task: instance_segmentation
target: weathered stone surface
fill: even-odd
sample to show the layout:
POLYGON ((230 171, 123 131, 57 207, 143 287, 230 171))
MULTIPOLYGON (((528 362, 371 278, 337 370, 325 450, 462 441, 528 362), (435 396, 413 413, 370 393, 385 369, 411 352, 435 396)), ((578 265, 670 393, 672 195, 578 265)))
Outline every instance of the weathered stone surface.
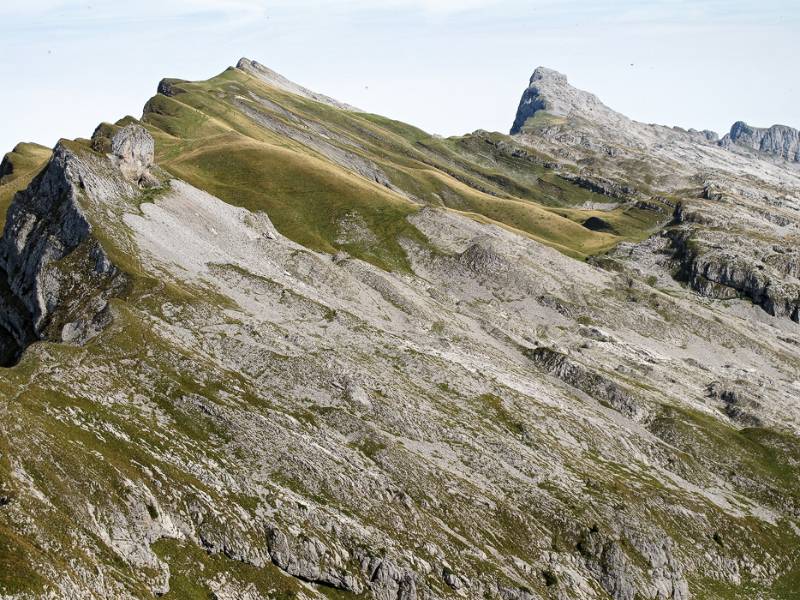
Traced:
POLYGON ((402 568, 389 559, 362 554, 360 558, 362 571, 368 580, 373 597, 377 600, 414 600, 418 598, 415 574, 407 569, 402 568))
POLYGON ((122 292, 126 284, 124 275, 111 263, 99 243, 91 235, 92 225, 88 222, 80 202, 80 195, 87 192, 85 182, 89 177, 87 164, 63 145, 58 145, 48 166, 26 190, 17 194, 9 210, 0 246, 0 299, 3 309, 0 313, 0 326, 3 332, 1 354, 6 364, 15 360, 23 349, 36 340, 45 339, 83 342, 92 337, 108 322, 107 299, 122 292))
POLYGON ((359 594, 363 591, 363 585, 359 578, 347 571, 345 563, 349 560, 349 556, 342 556, 339 551, 331 549, 317 539, 304 536, 300 538, 289 537, 274 525, 269 525, 266 532, 269 554, 274 564, 291 575, 305 581, 317 583, 359 594))
POLYGON ((559 175, 564 179, 582 188, 613 198, 624 200, 629 200, 637 195, 637 190, 631 186, 604 179, 598 176, 585 174, 577 175, 567 173, 563 173, 559 175))
MULTIPOLYGON (((761 243, 720 246, 710 240, 706 230, 695 227, 672 230, 668 235, 674 249, 674 258, 677 264, 677 277, 688 282, 697 292, 710 298, 719 299, 747 298, 773 316, 787 318, 800 323, 800 282, 794 276, 786 277, 787 272, 794 273, 800 263, 800 257, 778 261, 783 264, 782 273, 759 259, 761 243)), ((712 229, 711 236, 719 236, 712 229)), ((702 222, 695 218, 694 223, 702 222)))
POLYGON ((155 144, 153 138, 141 125, 133 124, 124 127, 115 134, 111 142, 111 152, 119 169, 126 178, 142 185, 154 185, 157 181, 150 171, 154 164, 155 144))
POLYGON ((751 149, 764 154, 781 158, 793 162, 800 162, 800 131, 784 125, 774 125, 768 128, 762 128, 752 127, 741 121, 737 121, 731 128, 730 132, 719 141, 722 147, 729 149, 739 147, 751 149))
MULTIPOLYGON (((559 72, 543 67, 538 67, 531 76, 529 88, 523 94, 511 132, 512 135, 519 133, 523 130, 524 124, 539 111, 544 111, 557 116, 565 116, 569 114, 574 97, 571 93, 572 89, 568 84, 567 77, 559 72)), ((587 94, 581 98, 588 100, 592 96, 587 94)))
POLYGON ((591 531, 584 535, 578 544, 578 550, 583 557, 587 566, 602 587, 615 600, 634 600, 637 592, 637 587, 632 566, 619 541, 606 539, 599 532, 591 531))
POLYGON ((258 62, 245 58, 241 58, 235 67, 240 70, 248 73, 270 85, 282 90, 325 104, 344 110, 360 112, 360 110, 329 97, 310 90, 295 83, 287 79, 281 75, 258 62))
POLYGON ((629 418, 636 418, 642 415, 642 408, 631 393, 615 382, 574 362, 565 354, 546 347, 525 350, 525 355, 533 361, 540 368, 562 380, 566 383, 581 390, 601 402, 607 404, 629 418))

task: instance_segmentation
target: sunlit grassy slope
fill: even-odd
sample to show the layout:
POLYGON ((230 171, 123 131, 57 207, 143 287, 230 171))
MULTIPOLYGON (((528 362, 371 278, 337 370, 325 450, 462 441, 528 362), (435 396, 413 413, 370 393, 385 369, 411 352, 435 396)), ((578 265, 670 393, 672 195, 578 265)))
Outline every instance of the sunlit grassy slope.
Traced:
POLYGON ((512 228, 580 259, 608 250, 623 239, 639 239, 653 230, 662 214, 625 207, 601 214, 613 227, 613 232, 590 231, 581 224, 595 213, 578 208, 588 202, 609 202, 609 198, 576 186, 547 166, 552 159, 518 147, 511 138, 497 133, 478 132, 462 137, 442 139, 405 124, 374 115, 343 110, 278 90, 242 70, 232 68, 205 82, 171 82, 171 96, 159 94, 147 103, 142 120, 157 139, 157 161, 171 173, 237 206, 266 211, 283 234, 313 249, 330 252, 344 250, 388 269, 408 268, 400 243, 404 237, 425 241, 405 217, 426 205, 447 207, 512 228), (343 223, 358 223, 356 235, 343 233, 343 223))

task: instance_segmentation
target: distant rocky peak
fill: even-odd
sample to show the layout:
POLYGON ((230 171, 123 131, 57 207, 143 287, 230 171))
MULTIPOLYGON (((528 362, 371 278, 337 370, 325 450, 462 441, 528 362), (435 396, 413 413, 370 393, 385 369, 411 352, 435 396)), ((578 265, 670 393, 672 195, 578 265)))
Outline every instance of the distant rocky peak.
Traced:
POLYGON ((543 66, 539 66, 534 71, 530 79, 531 84, 538 81, 551 81, 566 85, 568 84, 567 76, 555 70, 543 66))
POLYGON ((237 63, 236 68, 249 73, 260 78, 267 79, 286 84, 296 85, 275 71, 256 61, 243 57, 237 63))
POLYGON ((782 158, 791 162, 800 162, 800 131, 791 127, 783 125, 774 125, 768 128, 761 128, 753 127, 742 121, 737 121, 731 128, 730 132, 719 141, 720 145, 726 149, 747 148, 765 154, 782 158))
POLYGON ((512 135, 522 133, 526 122, 541 111, 557 117, 582 116, 596 117, 600 112, 610 114, 614 112, 604 106, 596 96, 588 92, 576 88, 569 84, 567 77, 558 71, 540 66, 534 70, 528 87, 523 94, 511 132, 512 135))

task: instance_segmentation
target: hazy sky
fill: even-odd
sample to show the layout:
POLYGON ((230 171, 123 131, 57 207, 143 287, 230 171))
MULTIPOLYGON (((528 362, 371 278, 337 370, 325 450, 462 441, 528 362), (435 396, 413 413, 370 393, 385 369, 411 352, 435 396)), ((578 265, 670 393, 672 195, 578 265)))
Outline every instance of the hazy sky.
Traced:
POLYGON ((736 119, 763 126, 777 122, 800 127, 800 110, 797 62, 800 51, 800 3, 796 0, 663 0, 657 1, 545 0, 141 0, 0 0, 0 155, 20 141, 35 141, 51 146, 61 137, 89 137, 97 123, 130 114, 137 116, 163 76, 205 80, 245 56, 258 60, 303 85, 371 111, 412 123, 432 132, 450 135, 481 129, 508 131, 519 99, 533 69, 540 64, 565 72, 573 84, 596 93, 607 105, 641 121, 726 131, 736 119))

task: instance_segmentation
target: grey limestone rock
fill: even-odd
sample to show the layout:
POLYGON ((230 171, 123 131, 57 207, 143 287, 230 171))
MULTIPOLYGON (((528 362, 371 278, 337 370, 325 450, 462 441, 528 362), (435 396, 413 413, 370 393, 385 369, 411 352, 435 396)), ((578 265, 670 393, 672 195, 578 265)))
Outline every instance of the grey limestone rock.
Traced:
POLYGON ((759 258, 761 249, 756 241, 741 239, 737 245, 715 243, 719 233, 715 230, 705 230, 693 227, 672 230, 667 233, 674 250, 674 259, 677 265, 677 276, 688 283, 695 291, 709 298, 722 299, 747 298, 773 316, 787 318, 800 323, 800 286, 792 277, 786 278, 786 271, 792 273, 798 261, 780 259, 779 263, 784 263, 783 273, 777 271, 759 258))
POLYGON ((630 393, 617 383, 602 375, 584 367, 572 360, 566 355, 550 348, 540 347, 525 350, 524 354, 534 362, 538 367, 591 396, 599 401, 607 404, 629 418, 639 418, 644 410, 630 393))
POLYGON ((527 120, 531 118, 539 111, 546 111, 555 114, 567 114, 564 106, 555 98, 549 97, 546 92, 551 87, 558 89, 566 89, 568 85, 566 76, 556 71, 543 67, 538 67, 531 76, 529 87, 523 94, 514 123, 511 129, 511 134, 513 135, 521 132, 527 120))
POLYGON ((345 565, 349 557, 323 543, 318 539, 306 536, 296 537, 286 534, 275 525, 269 525, 266 530, 269 554, 273 563, 287 573, 302 580, 326 585, 359 594, 363 591, 363 585, 359 578, 348 572, 345 565))
POLYGON ((79 199, 89 175, 83 161, 63 145, 58 145, 47 168, 31 183, 28 189, 17 194, 9 210, 0 246, 0 302, 3 308, 0 318, 2 356, 6 364, 14 361, 25 347, 39 339, 83 341, 94 336, 107 321, 107 298, 122 293, 126 278, 111 262, 98 242, 91 235, 92 227, 86 216, 79 199))
POLYGON ((774 125, 768 128, 761 128, 753 127, 742 121, 738 121, 731 128, 730 132, 720 140, 720 145, 725 148, 742 147, 754 150, 761 153, 782 158, 791 162, 800 162, 800 131, 791 127, 783 125, 774 125))
POLYGON ((595 578, 614 600, 634 600, 637 592, 637 587, 631 562, 623 550, 619 540, 607 539, 604 535, 593 529, 583 535, 578 544, 578 550, 590 571, 595 578))
POLYGON ((115 162, 122 173, 127 179, 145 185, 154 185, 158 181, 149 171, 154 166, 155 144, 151 135, 140 125, 130 124, 118 131, 111 140, 111 151, 115 162))
POLYGON ((293 82, 262 64, 256 61, 245 58, 241 58, 237 64, 236 68, 249 74, 276 88, 341 109, 358 112, 358 109, 319 93, 312 91, 293 82))
POLYGON ((390 559, 362 554, 361 559, 361 569, 368 579, 370 588, 375 600, 416 600, 418 596, 416 578, 413 572, 400 566, 390 559))

